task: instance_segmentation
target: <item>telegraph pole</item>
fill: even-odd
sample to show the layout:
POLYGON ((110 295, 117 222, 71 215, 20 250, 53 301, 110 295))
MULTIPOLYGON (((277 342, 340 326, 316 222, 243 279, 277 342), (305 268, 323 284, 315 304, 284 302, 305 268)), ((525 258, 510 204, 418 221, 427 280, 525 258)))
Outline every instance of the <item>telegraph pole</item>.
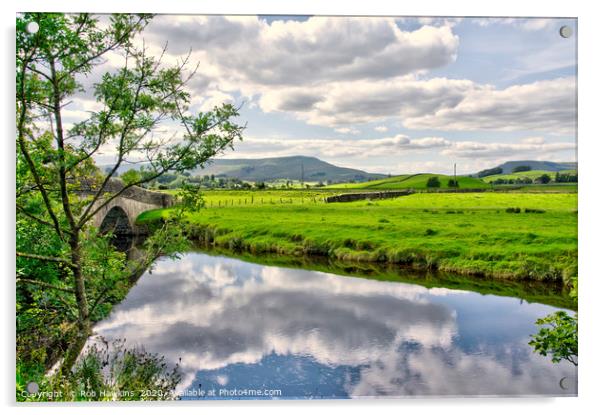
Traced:
POLYGON ((301 162, 301 187, 303 187, 304 183, 304 165, 302 160, 301 162))
POLYGON ((454 163, 454 185, 457 189, 459 187, 458 185, 456 173, 456 163, 454 163))

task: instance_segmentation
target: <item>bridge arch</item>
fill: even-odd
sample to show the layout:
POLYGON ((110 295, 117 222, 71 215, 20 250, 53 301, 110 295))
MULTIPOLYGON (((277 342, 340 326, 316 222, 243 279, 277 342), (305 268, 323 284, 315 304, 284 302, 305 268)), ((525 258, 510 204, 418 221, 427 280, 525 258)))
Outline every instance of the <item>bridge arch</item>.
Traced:
MULTIPOLYGON (((136 224, 136 218, 144 211, 172 206, 174 202, 173 196, 163 193, 151 191, 140 187, 132 187, 127 189, 104 206, 95 214, 92 220, 92 224, 102 232, 112 231, 116 235, 137 235, 146 234, 148 230, 146 226, 136 224)), ((112 179, 106 195, 120 191, 124 185, 120 180, 112 179)), ((101 197, 96 203, 98 205, 104 203, 101 197)))
POLYGON ((120 205, 115 205, 107 212, 99 228, 100 233, 104 234, 105 233, 111 232, 116 235, 134 235, 133 227, 130 219, 126 211, 120 205))

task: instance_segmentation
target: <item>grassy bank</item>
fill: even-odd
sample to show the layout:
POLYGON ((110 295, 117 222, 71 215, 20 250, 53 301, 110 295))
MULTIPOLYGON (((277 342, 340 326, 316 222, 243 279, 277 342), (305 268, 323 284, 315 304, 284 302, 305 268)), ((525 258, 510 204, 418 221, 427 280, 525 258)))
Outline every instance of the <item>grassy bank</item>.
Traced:
MULTIPOLYGON (((262 192, 236 192, 239 200, 246 198, 248 204, 223 201, 236 199, 226 192, 206 192, 209 207, 188 215, 187 230, 191 238, 208 245, 226 248, 236 252, 275 253, 295 256, 318 255, 345 261, 378 262, 410 265, 417 268, 430 269, 499 278, 566 281, 577 272, 577 194, 488 193, 420 193, 395 199, 328 204, 298 200, 303 193, 290 192, 281 203, 254 203, 262 192), (252 193, 253 204, 248 203, 252 193)), ((139 218, 139 222, 152 222, 170 214, 168 209, 144 212, 139 218)))

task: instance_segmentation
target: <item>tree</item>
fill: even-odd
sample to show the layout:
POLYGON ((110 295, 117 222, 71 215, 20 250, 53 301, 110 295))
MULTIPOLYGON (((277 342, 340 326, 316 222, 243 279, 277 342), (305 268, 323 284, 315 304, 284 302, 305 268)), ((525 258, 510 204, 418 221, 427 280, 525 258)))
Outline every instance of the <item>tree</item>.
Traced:
POLYGON ((577 318, 570 315, 563 311, 558 311, 536 321, 536 325, 543 326, 538 334, 534 335, 529 344, 534 347, 534 350, 544 356, 551 355, 551 360, 556 363, 564 359, 572 363, 577 366, 578 347, 577 326, 577 318))
MULTIPOLYGON (((578 317, 576 312, 573 317, 564 311, 558 311, 536 321, 537 326, 543 326, 536 335, 531 335, 532 339, 529 343, 534 349, 534 351, 544 356, 550 355, 553 362, 557 363, 562 360, 566 360, 577 366, 578 364, 578 317)), ((571 279, 572 288, 569 294, 575 303, 577 303, 578 282, 577 276, 573 276, 571 279)))
POLYGON ((450 178, 448 181, 448 187, 453 188, 458 188, 459 186, 459 185, 458 181, 453 179, 454 178, 450 178))
MULTIPOLYGON (((17 282, 57 291, 74 299, 76 311, 75 331, 61 368, 63 374, 71 368, 91 331, 91 314, 103 301, 103 294, 90 301, 90 287, 97 284, 99 268, 125 269, 124 258, 115 255, 89 223, 97 212, 129 188, 150 182, 169 172, 180 172, 203 166, 214 156, 232 146, 234 141, 242 138, 243 128, 232 121, 239 111, 231 105, 224 105, 208 112, 196 114, 189 113, 190 95, 185 86, 196 71, 187 72, 188 56, 173 67, 162 63, 163 53, 158 59, 148 55, 144 44, 138 47, 136 40, 153 16, 119 14, 101 18, 86 14, 67 15, 62 14, 23 13, 16 18, 16 49, 17 201, 18 221, 42 227, 53 236, 52 254, 36 252, 37 246, 20 245, 18 253, 18 269, 28 271, 34 267, 27 263, 53 265, 61 276, 55 285, 21 275, 17 282), (100 109, 91 112, 88 118, 69 127, 64 122, 65 108, 74 96, 85 91, 81 80, 96 71, 109 53, 123 56, 123 66, 116 71, 103 74, 91 90, 100 109), (108 185, 122 166, 134 164, 145 161, 145 174, 130 179, 120 191, 111 192, 108 185), (104 148, 113 146, 116 160, 110 170, 102 172, 93 164, 94 156, 104 148), (178 131, 174 136, 163 136, 158 128, 167 122, 178 131), (38 33, 27 33, 27 24, 36 21, 40 27, 38 33), (92 195, 82 196, 82 189, 92 190, 92 195)), ((165 229, 165 237, 177 234, 174 229, 165 229)), ((156 249, 167 249, 164 240, 156 249)))
POLYGON ((428 180, 426 185, 428 189, 429 188, 439 188, 441 184, 438 177, 436 176, 431 176, 428 180))
POLYGON ((543 174, 543 175, 536 179, 538 181, 543 184, 547 184, 551 181, 551 177, 547 174, 543 174))

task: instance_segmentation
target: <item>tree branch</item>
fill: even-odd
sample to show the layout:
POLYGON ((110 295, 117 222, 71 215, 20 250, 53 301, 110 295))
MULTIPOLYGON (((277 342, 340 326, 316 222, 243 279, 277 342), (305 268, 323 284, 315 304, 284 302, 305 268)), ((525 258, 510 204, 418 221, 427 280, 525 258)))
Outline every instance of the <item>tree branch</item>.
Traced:
POLYGON ((18 283, 23 283, 41 286, 42 287, 52 289, 69 293, 74 293, 76 292, 72 289, 63 287, 59 287, 52 284, 30 279, 22 278, 17 278, 16 281, 18 283))
POLYGON ((18 124, 18 137, 19 147, 27 163, 29 169, 39 189, 48 212, 54 225, 54 227, 60 239, 64 240, 63 234, 57 217, 52 207, 51 202, 37 170, 29 152, 25 140, 25 129, 24 124, 26 119, 27 107, 27 101, 25 93, 25 87, 26 67, 28 62, 35 52, 35 47, 30 56, 24 58, 21 71, 21 83, 19 92, 20 96, 21 105, 18 124))
POLYGON ((65 265, 72 266, 71 262, 67 260, 61 258, 48 256, 44 255, 33 254, 16 251, 16 256, 21 257, 35 259, 50 262, 60 263, 65 265))

